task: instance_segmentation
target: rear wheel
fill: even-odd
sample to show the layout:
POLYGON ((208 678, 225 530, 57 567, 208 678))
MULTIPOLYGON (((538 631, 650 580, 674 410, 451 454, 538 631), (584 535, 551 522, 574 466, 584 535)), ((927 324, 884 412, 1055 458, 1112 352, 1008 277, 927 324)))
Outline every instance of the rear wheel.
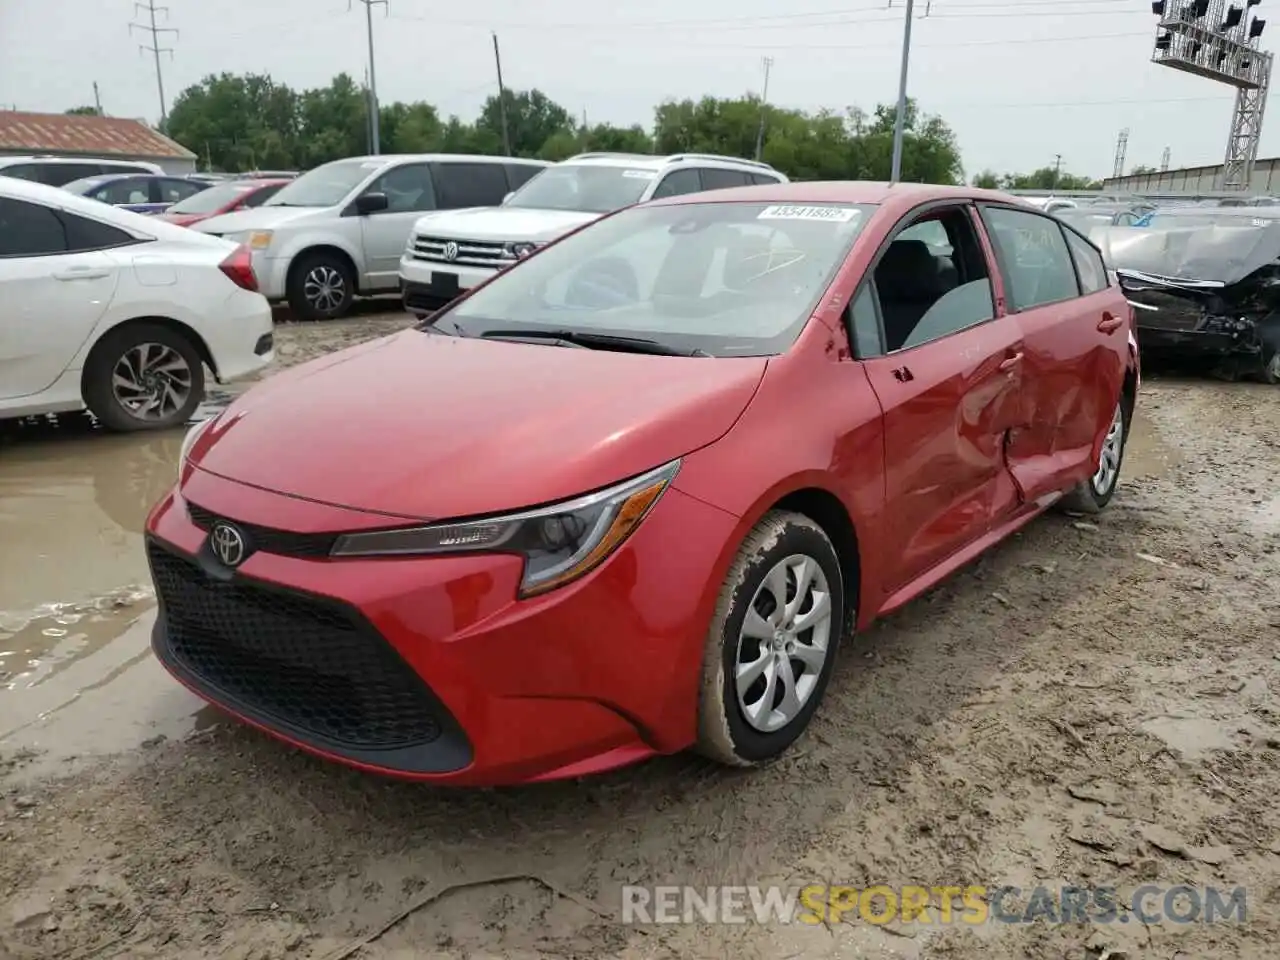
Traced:
POLYGON ((803 515, 773 510, 756 525, 742 545, 725 581, 706 641, 700 699, 698 752, 732 766, 751 766, 780 755, 801 735, 818 707, 832 671, 844 618, 843 584, 838 556, 829 538, 817 524, 803 515))
POLYGON ((86 362, 83 385, 85 403, 94 416, 108 429, 124 432, 175 427, 187 421, 204 397, 204 368, 199 352, 188 337, 162 324, 140 322, 125 325, 108 332, 94 348, 86 362))
POLYGON ((1093 475, 1069 492, 1060 503, 1065 509, 1088 514, 1096 514, 1102 511, 1114 495, 1119 479, 1131 416, 1130 406, 1127 398, 1123 396, 1116 407, 1093 475))
POLYGON ((355 275, 349 264, 340 256, 325 252, 303 255, 291 270, 288 282, 287 297, 290 308, 296 318, 304 320, 336 319, 343 316, 350 310, 355 294, 355 275))

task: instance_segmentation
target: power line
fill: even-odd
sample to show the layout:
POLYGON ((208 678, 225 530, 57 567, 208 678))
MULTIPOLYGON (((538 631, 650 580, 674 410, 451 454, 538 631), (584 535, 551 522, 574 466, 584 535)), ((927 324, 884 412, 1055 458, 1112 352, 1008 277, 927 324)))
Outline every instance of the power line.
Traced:
POLYGON ((166 19, 169 12, 167 7, 158 7, 153 0, 145 2, 135 2, 135 13, 144 12, 148 15, 148 23, 130 22, 128 26, 131 33, 135 28, 150 34, 151 40, 150 45, 140 45, 140 52, 152 52, 154 56, 156 78, 160 105, 160 128, 162 132, 167 126, 167 111, 160 57, 161 53, 169 53, 173 58, 173 48, 160 47, 159 38, 161 34, 172 34, 176 39, 180 33, 177 29, 157 26, 156 13, 162 13, 166 19))

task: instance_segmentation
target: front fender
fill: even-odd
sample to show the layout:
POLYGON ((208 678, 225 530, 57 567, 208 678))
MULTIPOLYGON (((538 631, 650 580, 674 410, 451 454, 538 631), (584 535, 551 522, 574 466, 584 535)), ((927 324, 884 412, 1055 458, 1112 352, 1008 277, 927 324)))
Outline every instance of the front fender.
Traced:
POLYGON ((279 253, 272 252, 269 259, 282 260, 290 263, 307 250, 318 247, 331 247, 340 250, 350 258, 356 269, 358 276, 363 276, 367 271, 358 218, 342 218, 355 224, 355 237, 349 236, 350 230, 339 230, 328 227, 323 229, 316 227, 299 229, 297 233, 290 233, 280 244, 279 253))

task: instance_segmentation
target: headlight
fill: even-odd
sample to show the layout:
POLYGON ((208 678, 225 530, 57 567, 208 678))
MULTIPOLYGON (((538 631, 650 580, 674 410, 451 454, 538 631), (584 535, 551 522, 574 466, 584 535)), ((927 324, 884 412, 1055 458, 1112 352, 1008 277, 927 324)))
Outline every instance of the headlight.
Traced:
POLYGON ((217 417, 206 418, 189 429, 181 445, 177 468, 179 481, 181 480, 183 467, 191 450, 199 436, 217 417))
POLYGON ((538 249, 541 244, 530 242, 516 242, 506 244, 504 248, 504 254, 511 259, 521 259, 528 256, 538 249))
POLYGON ((530 597, 562 586, 587 574, 610 556, 640 524, 679 471, 679 459, 662 467, 606 489, 551 506, 493 518, 411 528, 355 533, 341 536, 332 551, 332 556, 349 557, 483 553, 509 553, 521 555, 526 560, 519 596, 530 597))
POLYGON ((270 246, 273 236, 273 231, 268 230, 250 231, 245 241, 250 248, 254 250, 265 250, 270 246))

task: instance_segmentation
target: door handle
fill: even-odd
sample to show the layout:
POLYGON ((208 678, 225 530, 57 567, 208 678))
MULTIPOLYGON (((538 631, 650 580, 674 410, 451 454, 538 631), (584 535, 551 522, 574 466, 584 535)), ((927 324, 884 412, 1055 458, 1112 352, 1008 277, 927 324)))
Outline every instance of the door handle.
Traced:
POLYGON ((109 275, 109 271, 101 268, 81 267, 71 267, 53 274, 55 279, 61 281, 67 281, 104 278, 109 275))
POLYGON ((1000 371, 1011 371, 1022 361, 1024 356, 1023 352, 1019 351, 1002 361, 999 366, 1000 371))
POLYGON ((1109 313, 1104 313, 1103 317, 1097 325, 1097 329, 1104 334, 1111 334, 1120 329, 1124 322, 1123 318, 1117 317, 1109 313))

